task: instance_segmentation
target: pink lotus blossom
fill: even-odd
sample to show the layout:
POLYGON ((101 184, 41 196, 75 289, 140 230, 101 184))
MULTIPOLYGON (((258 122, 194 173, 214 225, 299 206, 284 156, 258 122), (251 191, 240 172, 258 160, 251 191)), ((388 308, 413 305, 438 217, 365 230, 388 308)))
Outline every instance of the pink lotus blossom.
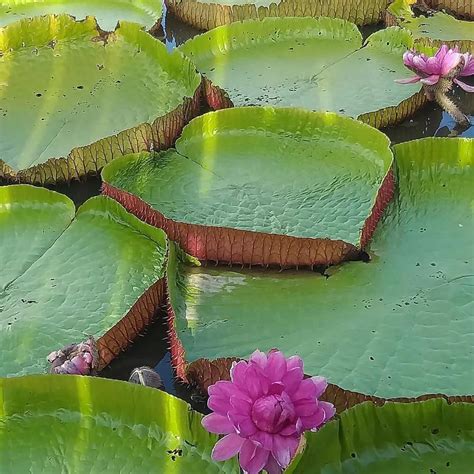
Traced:
POLYGON ((414 51, 407 51, 403 56, 403 61, 406 67, 412 71, 417 75, 407 79, 402 79, 395 81, 403 84, 420 82, 431 86, 437 84, 441 78, 448 75, 458 66, 461 61, 462 55, 459 53, 457 48, 453 49, 449 49, 447 45, 443 45, 433 57, 429 57, 422 53, 418 53, 414 51))
POLYGON ((469 76, 474 74, 474 59, 470 53, 461 54, 458 47, 451 49, 446 45, 442 45, 433 57, 429 57, 422 53, 418 53, 414 51, 408 51, 403 54, 403 62, 407 68, 417 74, 411 78, 395 80, 399 83, 404 84, 420 82, 425 85, 430 86, 436 86, 442 78, 447 78, 456 83, 462 88, 468 92, 474 92, 474 88, 459 80, 458 77, 463 76, 469 76))
POLYGON ((84 342, 69 345, 57 351, 53 351, 48 355, 47 359, 52 365, 50 372, 57 374, 89 375, 93 373, 96 367, 98 360, 95 340, 91 337, 84 342))
POLYGON ((231 369, 231 381, 220 381, 209 387, 208 407, 214 412, 204 417, 202 424, 209 432, 226 435, 217 442, 212 452, 212 458, 217 461, 224 461, 238 454, 241 467, 247 474, 258 474, 263 468, 270 474, 280 474, 289 464, 296 452, 304 431, 317 429, 334 416, 335 410, 332 404, 318 400, 328 386, 326 380, 321 377, 304 378, 303 363, 301 358, 297 356, 287 358, 279 351, 273 350, 266 354, 257 350, 253 353, 248 362, 244 361, 235 362, 231 369))

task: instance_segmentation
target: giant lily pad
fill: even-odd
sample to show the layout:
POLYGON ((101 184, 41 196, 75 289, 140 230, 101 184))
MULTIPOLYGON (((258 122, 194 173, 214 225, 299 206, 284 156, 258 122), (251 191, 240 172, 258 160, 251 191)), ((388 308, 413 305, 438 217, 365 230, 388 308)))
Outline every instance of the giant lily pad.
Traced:
POLYGON ((74 205, 68 198, 50 191, 25 185, 0 186, 0 258, 2 269, 0 280, 0 340, 1 354, 0 375, 5 376, 43 372, 47 367, 46 357, 50 352, 93 335, 98 341, 101 368, 111 361, 151 320, 163 293, 164 261, 166 257, 167 241, 162 231, 141 222, 112 200, 105 197, 92 198, 79 208, 74 219, 74 205))
POLYGON ((239 473, 235 462, 215 463, 210 458, 211 448, 217 440, 216 436, 207 433, 201 425, 201 415, 191 410, 186 403, 161 391, 129 383, 96 378, 72 376, 44 375, 0 379, 0 471, 4 474, 27 472, 35 474, 72 472, 79 473, 114 472, 141 473, 161 472, 169 474, 178 473, 200 474, 205 473, 239 473))
POLYGON ((32 0, 0 0, 0 27, 21 19, 48 14, 60 14, 65 13, 73 16, 80 21, 88 16, 94 16, 102 30, 109 31, 114 30, 119 20, 124 20, 140 24, 149 30, 160 20, 162 13, 162 2, 154 0, 32 0))
POLYGON ((315 17, 324 16, 345 19, 360 25, 374 23, 378 23, 390 0, 276 0, 259 0, 255 1, 249 0, 166 0, 166 4, 171 11, 182 20, 200 29, 210 29, 239 20, 264 18, 265 17, 315 17))
POLYGON ((295 109, 248 107, 223 110, 195 118, 184 130, 174 149, 158 155, 142 154, 129 155, 111 163, 103 170, 104 191, 121 202, 128 209, 151 224, 161 227, 188 252, 199 259, 237 263, 292 266, 336 263, 358 255, 367 243, 393 191, 392 156, 386 136, 374 129, 354 120, 329 113, 318 113, 295 109))
POLYGON ((425 100, 417 85, 402 87, 393 81, 407 74, 401 58, 404 52, 413 45, 413 39, 407 31, 392 28, 374 33, 362 47, 362 36, 355 25, 342 20, 326 18, 268 18, 261 21, 250 20, 221 27, 191 39, 179 48, 191 59, 208 81, 206 85, 208 100, 213 109, 231 105, 260 105, 291 106, 338 112, 361 120, 379 128, 402 120, 414 112, 425 100))
MULTIPOLYGON (((440 44, 445 43, 454 46, 459 46, 462 51, 469 51, 474 53, 474 23, 471 21, 466 21, 458 19, 442 11, 431 14, 424 14, 416 17, 412 9, 417 0, 395 0, 387 10, 387 15, 386 20, 389 25, 399 25, 411 31, 415 39, 422 42, 439 46, 440 44)), ((467 5, 470 3, 472 8, 473 3, 463 1, 467 11, 467 5)))
POLYGON ((190 62, 177 52, 168 54, 164 45, 141 29, 138 24, 122 23, 118 29, 108 35, 100 33, 93 17, 76 23, 69 15, 39 17, 14 23, 0 30, 0 175, 27 182, 48 183, 75 178, 91 172, 97 172, 106 163, 115 157, 127 153, 170 146, 186 122, 195 113, 198 102, 200 79, 190 62))
POLYGON ((173 277, 173 267, 168 274, 174 323, 171 329, 175 364, 182 375, 186 363, 202 358, 213 359, 231 356, 246 357, 257 347, 264 351, 276 346, 282 350, 303 356, 307 373, 325 375, 328 380, 344 389, 384 398, 413 397, 428 393, 463 395, 474 394, 474 368, 472 362, 474 311, 472 293, 474 266, 472 247, 474 224, 472 213, 474 142, 467 139, 435 139, 431 138, 398 145, 395 149, 398 168, 398 191, 374 235, 371 246, 371 263, 351 262, 328 270, 325 276, 304 272, 280 272, 195 268, 178 265, 178 275, 173 277))
POLYGON ((365 403, 344 412, 335 420, 329 423, 316 433, 306 434, 307 445, 302 455, 296 458, 286 473, 305 474, 309 472, 331 474, 355 473, 372 474, 381 473, 388 474, 411 473, 451 473, 467 474, 472 472, 472 463, 474 448, 474 405, 469 403, 455 403, 450 405, 444 399, 436 399, 423 402, 406 404, 398 403, 387 403, 381 407, 377 407, 370 403, 365 403))

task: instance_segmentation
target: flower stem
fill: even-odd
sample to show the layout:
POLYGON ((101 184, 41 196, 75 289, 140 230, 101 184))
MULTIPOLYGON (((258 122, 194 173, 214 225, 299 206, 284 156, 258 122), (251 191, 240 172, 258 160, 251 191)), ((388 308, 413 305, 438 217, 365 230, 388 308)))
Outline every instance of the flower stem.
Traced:
POLYGON ((463 126, 466 126, 470 124, 470 122, 468 118, 458 107, 450 98, 448 98, 444 91, 438 89, 435 92, 435 98, 437 102, 446 112, 452 116, 457 123, 463 126))

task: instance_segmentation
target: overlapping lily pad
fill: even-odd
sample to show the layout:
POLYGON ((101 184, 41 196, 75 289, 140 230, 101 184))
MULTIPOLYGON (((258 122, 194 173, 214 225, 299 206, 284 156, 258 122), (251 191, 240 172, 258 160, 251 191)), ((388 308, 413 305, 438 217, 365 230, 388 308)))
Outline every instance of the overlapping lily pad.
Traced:
POLYGON ((474 143, 467 139, 425 139, 395 146, 395 155, 398 168, 398 190, 374 236, 370 250, 371 263, 351 262, 328 270, 324 276, 306 272, 278 272, 184 267, 178 264, 178 276, 169 271, 169 285, 171 296, 171 334, 175 364, 182 375, 186 363, 202 358, 213 359, 232 356, 246 357, 257 347, 265 351, 275 346, 289 353, 298 353, 305 361, 306 373, 326 376, 329 381, 347 390, 384 398, 413 397, 429 393, 442 393, 448 395, 474 395, 474 377, 472 359, 474 332, 472 289, 474 269, 472 246, 474 223, 472 213, 474 143))
POLYGON ((388 474, 411 473, 450 473, 469 474, 472 470, 472 458, 474 450, 474 405, 467 403, 456 403, 449 405, 445 400, 437 399, 418 403, 405 404, 399 403, 388 403, 379 408, 367 402, 344 412, 335 420, 329 423, 316 433, 306 434, 307 445, 302 455, 295 460, 286 472, 296 474, 309 472, 330 474, 357 473, 372 474, 381 473, 388 474))
POLYGON ((235 263, 292 266, 336 263, 357 256, 369 241, 376 224, 393 192, 392 157, 387 137, 378 131, 357 121, 330 113, 318 113, 295 109, 254 107, 225 109, 196 118, 186 127, 176 144, 176 149, 158 155, 138 154, 123 157, 109 164, 102 172, 105 193, 119 200, 126 208, 151 224, 161 227, 190 254, 199 259, 235 263))
POLYGON ((161 391, 129 383, 96 378, 72 376, 43 375, 4 379, 0 379, 0 469, 3 474, 26 472, 35 474, 72 472, 77 473, 115 472, 141 473, 150 472, 199 474, 206 473, 239 473, 236 462, 216 463, 211 460, 210 454, 217 437, 206 432, 201 425, 201 415, 191 410, 186 403, 161 391))
POLYGON ((125 22, 108 36, 99 31, 93 17, 79 23, 67 15, 38 17, 13 23, 0 30, 0 177, 43 184, 80 177, 88 173, 95 173, 114 157, 128 153, 170 146, 185 124, 197 111, 200 89, 200 78, 190 63, 179 52, 167 53, 165 46, 141 29, 139 25, 125 22))
POLYGON ((165 261, 167 249, 167 239, 162 231, 141 222, 112 200, 105 197, 92 198, 81 206, 74 217, 74 205, 68 198, 51 191, 26 185, 0 186, 0 258, 2 270, 0 280, 0 340, 1 354, 0 375, 7 376, 44 372, 47 368, 46 356, 51 352, 71 343, 80 342, 90 334, 98 340, 100 368, 110 362, 151 320, 163 294, 165 261))
POLYGON ((390 0, 279 0, 275 1, 269 0, 166 0, 167 7, 183 21, 191 24, 200 29, 210 29, 239 20, 254 19, 269 17, 315 17, 324 16, 345 19, 361 25, 379 22, 390 0))
POLYGON ((148 29, 152 28, 161 18, 163 8, 161 1, 151 0, 0 0, 0 27, 21 19, 49 14, 61 14, 65 13, 73 16, 78 20, 84 19, 88 16, 96 17, 98 24, 102 30, 109 31, 114 30, 119 20, 124 20, 140 24, 148 29))
MULTIPOLYGON (((413 5, 417 2, 414 0, 396 0, 388 7, 386 20, 389 25, 399 25, 411 31, 414 38, 420 42, 438 46, 444 43, 454 46, 459 46, 464 52, 469 51, 474 54, 474 24, 472 21, 462 20, 456 18, 443 11, 431 13, 426 13, 416 16, 413 10, 413 5)), ((466 7, 459 5, 458 8, 459 12, 466 12, 470 10, 472 15, 474 11, 471 2, 471 8, 467 6, 469 2, 463 2, 466 7)), ((457 3, 453 2, 433 2, 443 6, 447 3, 452 3, 451 7, 456 9, 457 3)))
POLYGON ((396 28, 390 28, 376 33, 369 37, 363 47, 361 33, 354 24, 341 20, 326 18, 268 18, 261 21, 251 20, 220 27, 192 39, 179 48, 194 62, 207 81, 206 92, 209 104, 215 109, 230 106, 264 105, 301 107, 314 110, 333 111, 361 120, 378 128, 401 121, 418 109, 425 101, 416 84, 403 88, 393 80, 407 75, 401 58, 406 49, 413 46, 413 40, 409 32, 396 28))

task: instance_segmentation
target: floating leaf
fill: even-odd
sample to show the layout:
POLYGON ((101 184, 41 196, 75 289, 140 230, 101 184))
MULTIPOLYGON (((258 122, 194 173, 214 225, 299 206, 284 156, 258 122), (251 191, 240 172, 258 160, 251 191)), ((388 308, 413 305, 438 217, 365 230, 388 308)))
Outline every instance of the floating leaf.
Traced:
MULTIPOLYGON (((387 10, 386 22, 390 25, 399 25, 411 31, 415 39, 427 44, 439 46, 443 43, 448 44, 453 47, 457 45, 464 52, 469 52, 474 53, 474 26, 473 22, 460 20, 444 12, 436 12, 432 14, 415 15, 412 9, 415 0, 395 0, 387 10)), ((471 12, 473 2, 464 2, 465 5, 471 3, 471 12)))
POLYGON ((312 472, 323 472, 328 474, 359 473, 369 474, 382 473, 386 474, 411 473, 442 473, 446 472, 467 473, 472 472, 472 452, 474 445, 474 405, 469 403, 458 403, 448 404, 444 399, 436 399, 423 402, 406 404, 398 403, 388 403, 380 407, 367 402, 344 412, 335 420, 329 423, 316 433, 307 433, 305 451, 296 459, 286 472, 296 474, 312 472))
POLYGON ((101 169, 103 165, 115 157, 128 153, 171 146, 183 126, 197 111, 200 85, 200 79, 190 63, 179 52, 167 53, 165 46, 134 23, 122 23, 116 31, 107 35, 100 32, 93 17, 77 23, 67 15, 38 17, 13 23, 0 30, 0 176, 41 184, 76 178, 101 169))
POLYGON ((46 358, 50 352, 71 343, 77 343, 92 335, 99 343, 100 369, 113 359, 150 322, 163 295, 164 287, 163 279, 167 245, 167 239, 162 231, 142 223, 111 199, 104 197, 92 198, 80 207, 74 219, 74 205, 69 199, 54 192, 26 185, 0 186, 0 259, 2 266, 0 281, 0 343, 2 358, 0 375, 5 376, 43 372, 49 367, 46 358))
POLYGON ((352 262, 327 270, 325 276, 307 272, 280 272, 178 267, 178 277, 173 276, 173 267, 169 273, 172 327, 171 336, 175 365, 183 376, 186 363, 200 358, 247 357, 256 348, 267 350, 277 346, 281 351, 295 352, 303 358, 307 373, 321 375, 344 389, 385 398, 414 397, 428 393, 463 395, 474 393, 474 382, 471 350, 474 343, 472 289, 474 269, 472 242, 474 223, 472 216, 474 143, 467 139, 434 139, 430 138, 395 146, 398 169, 398 191, 372 239, 370 263, 352 262))
POLYGON ((29 472, 34 474, 67 472, 82 473, 109 472, 148 473, 152 472, 201 474, 206 473, 216 473, 239 474, 237 464, 231 461, 224 463, 215 463, 210 459, 211 450, 218 438, 206 432, 201 425, 201 415, 191 410, 186 403, 161 391, 129 383, 96 378, 73 376, 44 375, 0 379, 0 470, 3 474, 29 472))
POLYGON ((295 109, 249 107, 223 110, 196 118, 184 129, 175 149, 157 156, 148 154, 129 155, 113 162, 103 170, 104 192, 120 201, 128 209, 151 224, 161 227, 189 253, 198 259, 238 263, 292 266, 336 263, 357 256, 367 243, 393 191, 392 156, 387 138, 376 130, 357 121, 330 113, 317 113, 295 109))
POLYGON ((218 28, 191 39, 179 48, 194 62, 207 81, 206 92, 209 104, 214 108, 229 106, 267 105, 300 107, 316 110, 334 111, 363 121, 379 128, 401 121, 418 109, 425 101, 418 85, 402 87, 393 81, 407 74, 401 59, 404 52, 414 44, 409 32, 396 28, 391 28, 374 33, 362 46, 362 37, 356 26, 345 21, 327 18, 269 18, 262 21, 245 21, 218 28))
POLYGON ((163 11, 162 2, 154 0, 0 0, 0 27, 21 19, 49 14, 68 14, 73 16, 78 20, 82 20, 89 16, 96 17, 98 24, 103 31, 113 31, 120 19, 140 24, 148 29, 152 28, 160 19, 163 11))
POLYGON ((167 0, 166 3, 171 12, 183 21, 201 29, 210 29, 239 20, 254 19, 269 17, 315 17, 324 16, 345 19, 360 25, 378 23, 390 0, 276 0, 260 0, 253 3, 248 0, 167 0))

